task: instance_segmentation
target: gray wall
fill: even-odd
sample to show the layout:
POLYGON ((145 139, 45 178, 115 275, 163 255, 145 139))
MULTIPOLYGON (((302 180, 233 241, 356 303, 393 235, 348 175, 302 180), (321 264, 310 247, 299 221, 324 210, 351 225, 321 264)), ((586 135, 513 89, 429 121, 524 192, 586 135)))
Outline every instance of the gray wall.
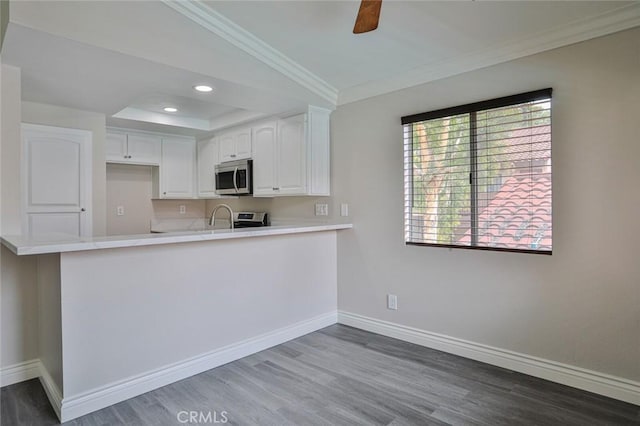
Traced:
MULTIPOLYGON (((37 339, 37 330, 38 314, 37 310, 36 259, 29 257, 18 258, 2 245, 0 249, 2 264, 0 275, 0 368, 36 358, 38 354, 37 339)), ((0 99, 1 117, 0 143, 1 217, 0 225, 2 234, 19 234, 21 226, 20 205, 21 200, 20 189, 20 133, 21 111, 20 107, 21 91, 20 69, 2 64, 0 84, 0 99)))
MULTIPOLYGON (((21 233, 21 182, 20 178, 21 148, 20 123, 24 122, 91 130, 93 134, 93 213, 94 235, 104 235, 106 228, 104 143, 105 135, 105 116, 101 114, 29 102, 21 102, 21 82, 20 69, 3 64, 0 82, 1 121, 0 145, 1 205, 1 232, 5 235, 16 235, 21 233)), ((0 345, 0 366, 4 367, 37 358, 38 354, 38 311, 37 266, 35 257, 18 257, 2 246, 2 267, 0 275, 1 284, 0 345)))
POLYGON ((640 29, 635 29, 339 107, 332 116, 333 200, 349 200, 354 230, 339 233, 338 248, 339 309, 354 313, 640 381, 640 265, 638 254, 640 183, 640 29), (401 116, 547 87, 554 88, 553 109, 553 256, 404 246, 403 240, 403 146, 401 116), (386 293, 398 295, 398 311, 386 310, 386 293))
POLYGON ((20 124, 22 119, 21 112, 21 78, 20 69, 12 66, 2 65, 2 74, 0 83, 1 91, 2 124, 0 144, 0 149, 2 153, 1 163, 2 167, 1 171, 2 177, 1 187, 2 203, 2 234, 21 234, 21 206, 20 166, 21 160, 20 124))

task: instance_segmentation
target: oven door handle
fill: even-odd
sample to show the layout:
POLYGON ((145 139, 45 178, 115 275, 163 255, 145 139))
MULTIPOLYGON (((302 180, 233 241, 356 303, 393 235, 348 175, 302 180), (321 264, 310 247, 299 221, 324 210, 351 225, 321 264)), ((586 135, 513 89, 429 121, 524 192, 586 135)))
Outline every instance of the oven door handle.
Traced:
POLYGON ((234 170, 233 177, 233 182, 236 193, 240 191, 239 190, 237 184, 237 177, 238 167, 236 166, 234 170))

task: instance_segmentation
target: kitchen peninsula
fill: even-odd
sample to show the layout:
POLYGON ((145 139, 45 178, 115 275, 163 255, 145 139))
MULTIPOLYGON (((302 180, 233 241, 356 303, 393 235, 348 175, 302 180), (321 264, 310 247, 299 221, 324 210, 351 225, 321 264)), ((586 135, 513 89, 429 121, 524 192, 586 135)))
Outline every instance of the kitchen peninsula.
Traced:
POLYGON ((226 363, 335 323, 337 314, 337 230, 352 228, 350 224, 306 224, 295 226, 274 226, 257 229, 223 230, 77 239, 72 241, 46 242, 25 241, 17 237, 4 237, 1 242, 16 256, 37 255, 37 276, 41 326, 39 336, 40 360, 44 387, 61 420, 66 421, 226 363))

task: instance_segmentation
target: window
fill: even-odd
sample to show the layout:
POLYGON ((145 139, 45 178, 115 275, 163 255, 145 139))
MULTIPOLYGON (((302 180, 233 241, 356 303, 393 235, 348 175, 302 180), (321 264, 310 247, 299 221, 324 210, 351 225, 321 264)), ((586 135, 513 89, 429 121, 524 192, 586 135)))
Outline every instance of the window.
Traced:
POLYGON ((473 248, 552 254, 551 123, 551 88, 537 91, 409 116, 401 118, 404 129, 404 141, 405 243, 415 245, 473 248))

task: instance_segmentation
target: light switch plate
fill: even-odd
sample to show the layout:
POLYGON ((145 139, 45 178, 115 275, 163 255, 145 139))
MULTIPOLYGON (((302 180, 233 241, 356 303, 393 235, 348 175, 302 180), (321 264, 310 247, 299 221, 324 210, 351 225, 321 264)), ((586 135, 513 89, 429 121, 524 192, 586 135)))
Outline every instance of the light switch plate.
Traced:
POLYGON ((398 309, 397 300, 397 296, 392 294, 388 294, 387 297, 387 308, 391 310, 396 310, 398 309))
POLYGON ((342 217, 346 217, 349 215, 348 210, 348 204, 346 203, 342 203, 340 213, 342 217))

